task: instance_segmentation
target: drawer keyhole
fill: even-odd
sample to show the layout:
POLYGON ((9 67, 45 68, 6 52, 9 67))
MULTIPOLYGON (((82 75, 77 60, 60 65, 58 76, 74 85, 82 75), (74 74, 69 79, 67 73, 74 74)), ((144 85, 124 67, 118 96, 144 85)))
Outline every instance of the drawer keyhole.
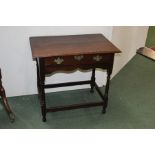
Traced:
POLYGON ((85 57, 82 55, 78 55, 80 56, 74 56, 74 59, 80 61, 85 57))

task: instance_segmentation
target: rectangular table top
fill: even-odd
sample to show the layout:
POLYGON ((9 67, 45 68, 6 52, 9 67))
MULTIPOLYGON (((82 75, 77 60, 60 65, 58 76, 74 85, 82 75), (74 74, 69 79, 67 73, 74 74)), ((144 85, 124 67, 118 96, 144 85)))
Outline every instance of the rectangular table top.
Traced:
POLYGON ((107 39, 101 34, 85 34, 81 35, 77 35, 57 36, 46 36, 34 37, 30 37, 30 42, 32 53, 32 57, 35 58, 40 58, 56 56, 67 56, 71 55, 90 54, 94 54, 99 53, 97 54, 110 53, 120 53, 120 50, 116 47, 107 39))

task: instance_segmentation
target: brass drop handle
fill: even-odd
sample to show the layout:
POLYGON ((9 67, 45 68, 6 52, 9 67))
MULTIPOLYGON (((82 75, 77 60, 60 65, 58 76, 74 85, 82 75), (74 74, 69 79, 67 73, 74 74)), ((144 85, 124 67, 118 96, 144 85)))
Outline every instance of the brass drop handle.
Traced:
POLYGON ((98 62, 102 60, 102 56, 98 55, 97 55, 93 57, 93 61, 94 60, 98 62))
POLYGON ((65 60, 59 57, 55 59, 54 58, 54 62, 57 64, 63 64, 61 63, 65 60))
POLYGON ((80 61, 85 57, 82 55, 78 55, 80 56, 74 56, 74 59, 80 61))

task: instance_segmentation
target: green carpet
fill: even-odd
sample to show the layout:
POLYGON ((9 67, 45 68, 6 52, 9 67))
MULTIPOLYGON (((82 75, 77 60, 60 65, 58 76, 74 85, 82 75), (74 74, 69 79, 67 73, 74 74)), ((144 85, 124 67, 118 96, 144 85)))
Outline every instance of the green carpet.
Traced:
POLYGON ((155 46, 155 26, 150 26, 148 32, 147 39, 146 40, 146 44, 144 44, 148 47, 150 47, 155 46))
MULTIPOLYGON (((72 110, 47 114, 47 122, 45 123, 41 121, 41 116, 39 102, 36 95, 13 97, 8 98, 10 104, 16 115, 16 119, 14 123, 10 123, 8 119, 7 115, 1 105, 0 108, 0 128, 39 128, 74 129, 78 128, 85 129, 119 129, 126 129, 155 128, 155 62, 148 59, 139 55, 136 55, 111 81, 109 96, 109 104, 106 115, 101 114, 101 107, 89 108, 72 110)), ((64 91, 66 92, 49 93, 47 96, 47 106, 53 105, 59 103, 60 105, 64 104, 68 104, 80 102, 98 101, 101 99, 96 92, 93 95, 89 93, 89 89, 83 89, 85 90, 64 91)))

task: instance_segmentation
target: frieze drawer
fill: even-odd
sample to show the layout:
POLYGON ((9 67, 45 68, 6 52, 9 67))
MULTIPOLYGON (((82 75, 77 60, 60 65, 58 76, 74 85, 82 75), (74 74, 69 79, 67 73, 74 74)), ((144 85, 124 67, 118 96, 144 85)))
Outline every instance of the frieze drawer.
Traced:
POLYGON ((106 63, 111 62, 111 61, 113 58, 113 54, 103 54, 105 55, 100 54, 97 54, 93 55, 84 55, 68 56, 62 56, 64 57, 59 56, 55 57, 50 57, 52 58, 49 57, 45 59, 45 66, 52 66, 50 65, 59 66, 64 65, 85 64, 95 64, 106 63))

